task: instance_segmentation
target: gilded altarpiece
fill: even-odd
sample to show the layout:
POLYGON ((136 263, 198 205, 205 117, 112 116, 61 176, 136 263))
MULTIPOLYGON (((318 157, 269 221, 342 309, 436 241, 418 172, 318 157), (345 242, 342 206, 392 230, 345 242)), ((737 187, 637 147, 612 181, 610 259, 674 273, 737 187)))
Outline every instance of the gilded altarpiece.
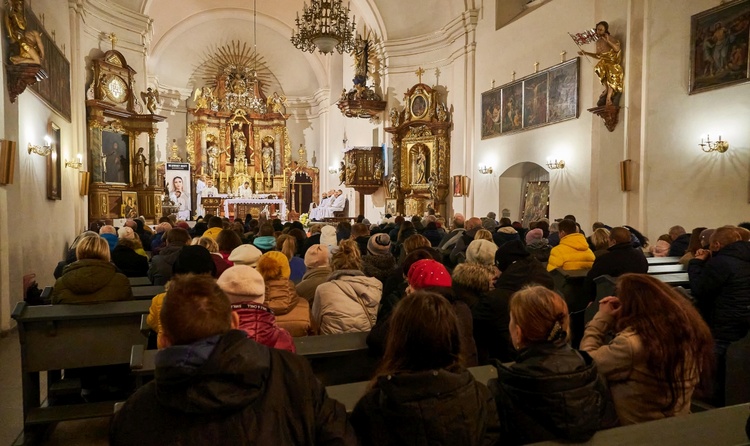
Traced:
POLYGON ((102 57, 92 61, 91 67, 93 75, 87 94, 88 149, 87 153, 91 182, 89 189, 89 219, 110 222, 121 215, 123 192, 136 192, 138 213, 151 221, 161 216, 161 197, 163 193, 162 185, 157 183, 155 137, 157 132, 156 124, 167 118, 153 114, 140 114, 137 110, 137 101, 134 85, 136 72, 129 66, 121 53, 113 49, 104 53, 102 57), (148 134, 148 147, 136 147, 137 137, 144 133, 148 134))
POLYGON ((391 126, 385 129, 392 137, 393 153, 391 174, 384 180, 388 196, 387 208, 405 215, 420 215, 431 209, 446 216, 446 200, 449 190, 450 136, 451 122, 447 106, 441 99, 438 91, 423 83, 418 83, 408 90, 404 97, 404 109, 393 107, 389 113, 391 126))

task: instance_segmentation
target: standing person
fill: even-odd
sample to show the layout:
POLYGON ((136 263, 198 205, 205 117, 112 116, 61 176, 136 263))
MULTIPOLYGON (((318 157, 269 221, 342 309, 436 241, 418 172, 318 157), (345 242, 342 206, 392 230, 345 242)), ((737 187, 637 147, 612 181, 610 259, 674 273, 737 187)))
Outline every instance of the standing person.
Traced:
POLYGON ((475 381, 472 375, 464 368, 461 358, 461 341, 457 318, 450 303, 439 294, 427 292, 417 292, 404 297, 391 316, 391 329, 387 337, 385 354, 380 367, 367 392, 356 405, 351 420, 361 445, 416 445, 420 444, 491 445, 500 440, 499 431, 500 427, 492 397, 484 385, 475 381))
POLYGON ((589 353, 608 382, 620 423, 626 425, 690 413, 691 398, 696 385, 709 374, 713 359, 713 341, 708 327, 692 304, 678 292, 654 277, 642 274, 625 274, 617 280, 616 296, 609 296, 600 301, 598 313, 586 327, 580 348, 589 353), (608 343, 607 336, 613 330, 617 335, 608 343))
POLYGON ((516 292, 511 299, 509 328, 513 346, 519 351, 515 362, 507 365, 494 361, 499 377, 488 384, 494 395, 503 430, 502 444, 525 444, 548 440, 560 440, 580 442, 589 440, 598 429, 615 426, 616 418, 606 384, 597 372, 597 366, 588 354, 574 350, 569 344, 570 322, 567 305, 560 295, 542 286, 531 286, 516 292))
POLYGON ((128 399, 111 421, 109 439, 112 446, 137 444, 142 446, 176 444, 185 446, 210 444, 235 445, 282 443, 300 445, 355 445, 356 440, 347 420, 344 406, 327 396, 325 389, 315 377, 306 360, 288 352, 267 347, 249 339, 244 332, 238 330, 238 316, 232 312, 229 300, 212 277, 196 275, 177 276, 171 283, 160 316, 163 330, 156 359, 155 380, 142 387, 128 399))

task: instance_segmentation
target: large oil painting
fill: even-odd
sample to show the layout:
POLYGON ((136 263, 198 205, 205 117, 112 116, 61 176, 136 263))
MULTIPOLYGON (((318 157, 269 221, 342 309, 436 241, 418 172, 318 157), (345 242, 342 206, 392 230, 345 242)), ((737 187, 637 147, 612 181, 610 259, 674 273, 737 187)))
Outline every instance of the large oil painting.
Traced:
POLYGON ((549 181, 539 181, 535 182, 527 182, 526 191, 524 198, 522 222, 523 227, 528 227, 529 223, 540 220, 548 217, 549 211, 549 181))
POLYGON ((502 117, 502 90, 499 88, 482 93, 482 123, 481 136, 483 139, 501 135, 502 117))
POLYGON ((578 84, 579 58, 573 60, 559 65, 549 70, 549 108, 548 119, 550 123, 554 123, 578 117, 578 84))
POLYGON ((102 174, 103 178, 106 183, 122 183, 126 184, 130 181, 129 158, 129 138, 126 134, 117 132, 102 130, 102 149, 100 154, 102 163, 102 174))
POLYGON ((548 93, 548 73, 546 72, 534 76, 524 81, 524 111, 523 122, 524 128, 528 128, 541 125, 547 123, 548 93))
POLYGON ((750 79, 749 51, 750 33, 750 0, 739 0, 718 6, 709 10, 693 15, 691 19, 691 56, 689 92, 691 94, 746 82, 750 79))

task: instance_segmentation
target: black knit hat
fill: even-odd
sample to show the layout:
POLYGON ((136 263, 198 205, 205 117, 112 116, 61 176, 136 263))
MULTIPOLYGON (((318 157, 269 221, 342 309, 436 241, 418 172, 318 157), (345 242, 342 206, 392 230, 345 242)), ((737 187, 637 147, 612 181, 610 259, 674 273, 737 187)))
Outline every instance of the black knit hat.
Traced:
POLYGON ((501 245, 496 252, 495 257, 495 262, 500 271, 504 271, 513 263, 518 260, 528 257, 530 254, 525 248, 523 244, 520 240, 516 239, 507 242, 501 245))
POLYGON ((216 267, 211 254, 205 247, 198 245, 192 246, 185 246, 181 249, 177 259, 173 265, 173 274, 184 274, 188 273, 201 274, 209 273, 216 278, 216 267))

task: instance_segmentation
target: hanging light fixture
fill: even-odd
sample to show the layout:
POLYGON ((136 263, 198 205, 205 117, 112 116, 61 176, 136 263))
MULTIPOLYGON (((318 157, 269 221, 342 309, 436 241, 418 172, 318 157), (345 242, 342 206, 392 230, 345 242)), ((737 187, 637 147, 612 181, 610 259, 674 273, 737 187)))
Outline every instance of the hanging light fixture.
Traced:
POLYGON ((303 51, 312 52, 317 48, 323 54, 333 53, 334 48, 338 53, 350 52, 354 47, 355 17, 349 22, 349 6, 344 8, 341 0, 311 0, 310 7, 305 2, 302 18, 297 14, 296 22, 297 30, 292 33, 291 41, 295 47, 303 51))

